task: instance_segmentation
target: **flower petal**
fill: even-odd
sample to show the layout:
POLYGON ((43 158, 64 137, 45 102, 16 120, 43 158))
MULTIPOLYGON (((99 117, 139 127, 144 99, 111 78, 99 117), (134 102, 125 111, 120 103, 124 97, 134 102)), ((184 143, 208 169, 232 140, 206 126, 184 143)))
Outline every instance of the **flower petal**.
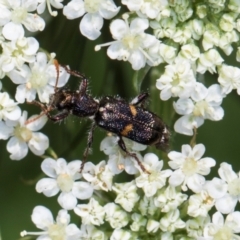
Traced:
POLYGON ((21 24, 13 23, 14 22, 10 22, 6 24, 5 24, 2 30, 2 33, 5 38, 9 40, 16 40, 23 37, 24 35, 24 30, 21 24))
POLYGON ((84 182, 74 182, 72 190, 73 195, 79 199, 84 200, 84 199, 88 199, 92 196, 93 192, 93 188, 90 183, 84 182))
MULTIPOLYGON (((233 198, 229 195, 227 195, 222 198, 218 200, 217 200, 215 205, 217 210, 222 213, 224 214, 228 214, 234 211, 234 209, 237 203, 237 199, 235 198, 233 198)), ((219 224, 220 224, 220 223, 216 221, 218 220, 213 221, 214 223, 219 224)), ((222 223, 221 225, 223 225, 222 223)))
POLYGON ((31 122, 32 121, 30 120, 35 118, 39 116, 38 115, 34 115, 32 116, 27 120, 29 120, 31 121, 27 124, 27 128, 32 131, 37 131, 41 129, 45 124, 47 122, 48 118, 44 115, 41 117, 31 122))
POLYGON ((36 155, 42 155, 49 146, 49 140, 47 136, 41 133, 37 132, 38 133, 32 133, 32 137, 28 143, 28 145, 31 151, 36 155))
POLYGON ((31 216, 31 218, 34 223, 37 227, 38 228, 45 230, 47 230, 49 225, 53 224, 53 217, 51 212, 50 211, 50 210, 43 206, 39 206, 35 207, 31 216))
POLYGON ((57 161, 51 158, 48 158, 44 159, 44 160, 41 165, 41 168, 44 173, 50 177, 55 178, 57 177, 56 169, 57 165, 57 161))
POLYGON ((181 185, 184 180, 185 177, 184 176, 181 170, 177 170, 175 171, 170 175, 169 180, 169 184, 175 187, 181 185))
POLYGON ((95 40, 96 39, 100 36, 101 32, 100 31, 103 25, 103 18, 98 14, 91 14, 87 13, 82 19, 80 25, 80 30, 83 35, 91 40, 95 40))
POLYGON ((7 151, 11 153, 10 158, 13 160, 20 160, 26 156, 28 152, 28 148, 26 143, 21 141, 19 141, 19 139, 15 137, 11 137, 7 144, 7 151))
POLYGON ((116 7, 116 6, 113 1, 109 0, 111 1, 107 0, 109 1, 102 1, 101 6, 99 10, 99 14, 104 18, 106 19, 110 19, 114 17, 119 12, 120 8, 121 7, 116 7))
POLYGON ((43 193, 45 196, 50 197, 55 196, 59 191, 59 187, 57 185, 57 181, 54 179, 48 178, 44 178, 40 180, 39 180, 36 185, 36 191, 39 193, 43 193))
POLYGON ((119 19, 115 20, 110 24, 110 30, 112 34, 112 37, 117 40, 121 40, 121 39, 128 31, 128 27, 124 21, 119 19))
POLYGON ((84 2, 81 0, 74 0, 70 1, 66 6, 65 5, 63 9, 63 13, 67 18, 68 19, 74 19, 80 17, 85 13, 84 2))
POLYGON ((77 199, 72 193, 72 192, 65 193, 63 192, 59 195, 58 199, 58 203, 62 206, 61 207, 67 210, 72 210, 77 204, 77 199))

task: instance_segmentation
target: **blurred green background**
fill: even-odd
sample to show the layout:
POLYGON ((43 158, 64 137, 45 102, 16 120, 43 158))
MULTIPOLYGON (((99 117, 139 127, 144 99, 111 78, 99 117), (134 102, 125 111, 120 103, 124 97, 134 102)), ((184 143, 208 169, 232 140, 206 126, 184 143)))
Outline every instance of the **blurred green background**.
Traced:
MULTIPOLYGON (((106 22, 102 31, 101 37, 95 41, 89 41, 80 35, 79 26, 80 19, 68 21, 59 10, 59 15, 48 23, 45 30, 35 36, 42 48, 50 52, 55 52, 60 63, 69 65, 73 69, 81 71, 90 79, 90 93, 97 98, 106 95, 119 95, 126 99, 130 100, 138 94, 134 87, 133 80, 135 74, 128 62, 112 61, 106 56, 106 47, 95 53, 94 46, 98 44, 112 41, 106 22)), ((43 176, 40 167, 42 159, 29 152, 26 158, 20 161, 11 161, 6 148, 7 141, 1 140, 0 146, 0 228, 2 240, 15 240, 20 238, 19 233, 24 230, 32 231, 37 230, 31 220, 32 209, 37 205, 43 205, 51 209, 55 217, 60 208, 56 197, 48 198, 41 194, 36 193, 35 188, 36 181, 43 176)), ((214 158, 217 162, 217 168, 221 162, 226 161, 232 164, 237 173, 240 167, 240 129, 239 125, 240 115, 240 98, 234 90, 224 101, 222 105, 225 111, 224 120, 217 122, 205 121, 204 125, 198 129, 197 142, 205 144, 206 148, 205 156, 214 158)), ((90 126, 90 121, 74 117, 70 117, 65 121, 55 124, 49 121, 41 131, 49 136, 51 146, 59 156, 69 160, 82 159, 82 154, 86 145, 87 130, 90 126)), ((173 114, 172 100, 162 103, 159 99, 159 91, 155 87, 154 71, 151 69, 144 78, 141 87, 141 91, 149 91, 150 95, 148 107, 162 117, 172 131, 171 149, 181 152, 181 145, 190 143, 191 137, 183 136, 173 133, 173 125, 178 117, 173 114)), ((87 160, 98 162, 107 158, 99 149, 101 140, 106 136, 106 132, 97 129, 94 135, 93 152, 87 160)), ((16 86, 8 79, 4 79, 2 83, 4 88, 9 91, 14 99, 16 86)), ((41 111, 35 106, 21 105, 22 110, 28 110, 30 114, 35 114, 41 111)), ((77 89, 80 82, 78 78, 71 77, 67 87, 77 89)), ((216 82, 217 76, 209 74, 205 79, 208 86, 216 82)), ((146 151, 155 151, 159 157, 166 159, 166 155, 150 147, 146 151)), ((218 175, 215 167, 212 174, 208 179, 218 175)), ((77 217, 73 217, 72 222, 78 223, 77 217)))

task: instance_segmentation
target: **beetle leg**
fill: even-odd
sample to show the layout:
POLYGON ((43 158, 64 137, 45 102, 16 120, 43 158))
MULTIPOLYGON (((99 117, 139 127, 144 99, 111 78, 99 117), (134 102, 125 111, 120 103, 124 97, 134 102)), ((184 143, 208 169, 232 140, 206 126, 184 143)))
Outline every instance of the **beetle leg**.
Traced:
POLYGON ((70 114, 69 111, 65 110, 63 110, 63 111, 55 115, 51 115, 50 116, 49 111, 46 113, 45 113, 50 120, 54 122, 56 122, 60 121, 64 119, 70 114))
POLYGON ((61 67, 63 67, 67 73, 69 73, 71 75, 84 79, 86 79, 85 75, 75 70, 72 70, 65 65, 61 65, 61 67))
POLYGON ((86 94, 87 88, 88 83, 87 78, 84 78, 81 82, 80 86, 79 87, 79 95, 82 96, 86 94))
POLYGON ((30 102, 26 102, 29 104, 33 104, 41 108, 42 112, 41 114, 36 117, 26 121, 25 124, 28 124, 38 119, 45 114, 48 118, 49 119, 54 122, 57 122, 65 118, 69 115, 69 111, 68 110, 64 110, 61 112, 55 115, 51 115, 50 112, 50 111, 54 110, 54 108, 50 106, 50 107, 45 106, 43 103, 37 101, 34 101, 30 102))
POLYGON ((47 115, 48 111, 47 107, 42 103, 37 101, 33 101, 31 102, 27 102, 28 104, 32 104, 37 106, 41 108, 42 112, 42 113, 37 116, 26 121, 25 124, 29 124, 29 123, 33 122, 41 117, 45 114, 47 115))
POLYGON ((141 162, 138 158, 136 154, 134 153, 130 153, 127 149, 125 144, 121 136, 117 136, 119 137, 118 144, 121 149, 129 156, 135 159, 142 170, 144 172, 149 173, 145 168, 141 162))
POLYGON ((79 94, 80 96, 85 95, 87 90, 88 80, 85 76, 85 75, 75 70, 72 70, 67 67, 68 66, 62 65, 61 65, 65 70, 68 73, 76 77, 78 77, 82 79, 82 81, 79 88, 79 94))
POLYGON ((83 156, 83 160, 80 167, 80 173, 82 172, 88 156, 90 148, 91 148, 93 141, 93 133, 96 127, 96 125, 97 124, 93 123, 89 132, 88 135, 87 143, 87 147, 84 152, 83 156))
POLYGON ((142 106, 143 108, 146 101, 149 96, 149 94, 147 93, 142 93, 140 94, 133 99, 130 103, 131 104, 135 106, 139 105, 140 103, 141 108, 142 106))

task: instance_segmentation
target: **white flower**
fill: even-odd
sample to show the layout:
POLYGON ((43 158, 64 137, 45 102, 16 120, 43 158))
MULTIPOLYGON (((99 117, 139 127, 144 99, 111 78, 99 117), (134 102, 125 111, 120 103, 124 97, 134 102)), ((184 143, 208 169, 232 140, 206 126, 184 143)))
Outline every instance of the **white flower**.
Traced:
POLYGON ((122 0, 122 4, 127 5, 127 6, 130 11, 135 11, 140 16, 144 14, 147 18, 154 19, 157 17, 160 12, 161 11, 162 11, 168 6, 168 2, 167 0, 151 1, 144 0, 140 1, 130 0, 122 0))
MULTIPOLYGON (((10 98, 7 92, 0 92, 0 139, 4 139, 5 140, 9 138, 13 132, 14 129, 11 123, 9 126, 8 122, 9 124, 8 120, 13 121, 15 121, 19 119, 21 115, 21 110, 18 106, 18 104, 11 99, 10 98)), ((1 87, 0 85, 0 89, 1 91, 1 87)))
MULTIPOLYGON (((205 30, 205 26, 203 21, 198 19, 192 19, 194 20, 190 21, 188 25, 190 25, 190 27, 192 30, 192 35, 193 39, 197 40, 201 40, 200 39, 202 36, 205 30)), ((198 46, 193 45, 196 47, 198 46)))
POLYGON ((36 239, 38 240, 49 239, 55 239, 74 240, 78 240, 80 236, 80 231, 78 227, 74 224, 69 224, 70 222, 70 216, 67 212, 67 211, 62 209, 58 213, 58 215, 55 222, 53 219, 52 212, 51 214, 50 210, 43 206, 38 206, 34 208, 32 215, 32 220, 38 228, 44 230, 41 232, 27 232, 25 231, 21 232, 21 236, 23 237, 27 235, 34 235, 32 236, 41 235, 36 239))
POLYGON ((10 99, 9 94, 6 92, 0 92, 0 121, 3 120, 10 120, 15 121, 19 119, 21 115, 21 110, 18 106, 18 103, 14 102, 14 100, 10 99))
POLYGON ((80 0, 71 0, 65 7, 64 5, 63 14, 69 19, 74 19, 80 17, 84 15, 80 23, 80 30, 82 34, 91 40, 95 40, 96 39, 100 36, 101 32, 100 31, 103 25, 103 19, 110 19, 114 17, 119 11, 121 7, 116 7, 116 6, 112 0, 84 0, 86 1, 80 0))
POLYGON ((206 18, 206 16, 208 12, 207 6, 203 4, 204 5, 197 5, 196 8, 196 12, 199 18, 203 19, 205 16, 206 18))
POLYGON ((234 89, 237 89, 238 94, 240 95, 240 68, 226 65, 227 64, 224 64, 218 68, 219 77, 218 78, 218 82, 221 84, 223 93, 228 94, 234 89))
POLYGON ((37 10, 38 14, 42 14, 45 10, 46 6, 47 5, 49 13, 53 16, 57 16, 57 12, 56 11, 52 11, 51 6, 51 5, 56 8, 59 9, 63 8, 63 4, 60 2, 63 2, 63 0, 38 0, 39 5, 38 3, 37 10))
POLYGON ((81 217, 83 225, 84 224, 91 224, 99 226, 104 223, 104 218, 105 214, 104 207, 103 207, 93 198, 91 198, 88 204, 81 204, 77 205, 74 209, 74 212, 81 217))
POLYGON ((215 27, 212 27, 212 24, 210 28, 209 25, 207 25, 210 29, 208 29, 204 32, 203 37, 202 44, 205 51, 206 51, 214 47, 214 46, 218 46, 219 45, 220 37, 219 29, 215 27))
POLYGON ((200 55, 200 51, 198 47, 196 45, 192 44, 186 44, 181 47, 181 51, 180 51, 178 56, 184 59, 186 59, 192 62, 193 63, 198 59, 200 55))
MULTIPOLYGON (((134 166, 137 165, 136 160, 128 156, 122 151, 118 145, 118 137, 112 136, 111 137, 107 137, 101 142, 100 149, 102 151, 107 155, 109 155, 108 166, 112 173, 114 174, 118 174, 124 170, 129 174, 136 174, 138 171, 138 167, 134 166)), ((138 153, 138 151, 142 151, 146 149, 147 146, 125 138, 123 138, 124 140, 125 145, 129 152, 134 153, 135 153, 140 161, 142 160, 142 156, 138 153)))
POLYGON ((151 21, 150 24, 151 28, 155 29, 154 30, 154 35, 159 39, 165 38, 165 37, 169 38, 173 38, 174 33, 175 35, 176 29, 176 22, 172 19, 169 17, 165 18, 159 20, 161 21, 151 21))
POLYGON ((208 193, 205 189, 200 192, 201 193, 195 194, 190 196, 189 201, 187 212, 189 216, 191 216, 195 218, 199 216, 203 217, 207 217, 209 211, 211 210, 215 203, 214 199, 208 194, 208 193))
POLYGON ((212 222, 208 223, 204 228, 203 235, 203 237, 201 237, 201 240, 205 240, 226 239, 239 239, 240 227, 240 212, 236 211, 226 216, 226 219, 224 223, 224 218, 222 214, 220 212, 216 212, 213 216, 212 218, 212 222))
POLYGON ((188 98, 191 94, 194 88, 196 80, 192 69, 191 68, 191 64, 186 60, 179 59, 175 61, 175 64, 168 65, 165 67, 165 71, 163 75, 158 79, 157 80, 156 86, 160 91, 161 89, 160 98, 163 100, 167 100, 173 97, 188 98))
MULTIPOLYGON (((203 230, 206 225, 210 222, 210 217, 208 215, 205 217, 198 217, 190 219, 186 221, 186 226, 187 234, 188 236, 194 238, 192 239, 197 239, 197 237, 199 237, 203 235, 203 230)), ((198 239, 200 240, 200 238, 198 239)))
POLYGON ((198 60, 197 72, 203 74, 207 71, 208 71, 213 74, 214 73, 216 73, 216 66, 220 66, 224 60, 220 55, 218 51, 214 49, 211 49, 206 52, 201 54, 198 60))
POLYGON ((219 25, 220 29, 226 32, 229 32, 233 30, 235 25, 235 21, 236 17, 235 18, 233 14, 230 14, 226 13, 228 14, 223 14, 219 22, 219 25))
MULTIPOLYGON (((186 8, 188 9, 184 9, 184 11, 178 12, 178 15, 177 16, 179 21, 182 22, 186 22, 193 14, 193 8, 191 7, 186 8)), ((176 8, 175 11, 178 11, 176 8)))
POLYGON ((135 232, 139 232, 142 228, 142 227, 146 228, 145 227, 147 223, 147 219, 142 215, 137 213, 133 213, 131 216, 133 222, 132 223, 130 226, 131 230, 135 232))
POLYGON ((86 225, 82 224, 81 227, 80 239, 89 239, 106 240, 106 236, 104 232, 99 230, 98 229, 94 227, 95 226, 90 224, 86 225))
POLYGON ((154 216, 154 214, 157 212, 155 211, 159 211, 159 209, 154 203, 154 198, 150 197, 151 198, 146 197, 146 195, 144 195, 144 197, 140 200, 138 210, 139 208, 139 210, 143 216, 147 215, 154 216))
POLYGON ((31 37, 26 38, 24 37, 10 42, 6 42, 2 43, 2 50, 3 52, 0 59, 0 66, 2 71, 6 73, 8 73, 14 69, 14 68, 21 69, 24 63, 26 62, 30 63, 34 62, 35 58, 35 55, 39 47, 39 43, 38 42, 35 38, 31 37))
POLYGON ((113 191, 116 192, 117 196, 115 200, 115 202, 122 206, 125 211, 130 212, 131 212, 133 208, 138 201, 140 197, 138 193, 137 194, 137 189, 138 189, 135 183, 135 181, 130 181, 132 182, 122 183, 115 183, 113 187, 113 191))
POLYGON ((232 11, 238 13, 240 13, 240 9, 239 0, 230 0, 228 4, 228 8, 232 11))
POLYGON ((174 240, 173 234, 170 232, 161 232, 160 237, 161 235, 161 240, 174 240))
POLYGON ((125 227, 128 224, 129 220, 129 215, 124 211, 117 205, 113 203, 108 203, 104 206, 105 214, 106 214, 105 219, 110 224, 112 228, 117 229, 125 227))
POLYGON ((11 152, 10 158, 13 160, 20 160, 26 156, 28 152, 28 146, 32 152, 36 155, 42 155, 49 146, 49 142, 48 137, 41 133, 36 131, 40 130, 45 124, 47 120, 47 116, 43 116, 34 121, 31 122, 32 117, 32 119, 36 118, 36 115, 35 115, 27 120, 31 123, 25 124, 25 123, 27 119, 27 113, 25 110, 21 116, 18 121, 7 121, 7 124, 13 126, 14 128, 12 135, 13 135, 10 139, 7 144, 7 150, 10 154, 11 152))
POLYGON ((185 222, 180 219, 180 211, 177 209, 176 209, 169 212, 160 219, 160 223, 159 227, 162 231, 166 232, 166 231, 170 232, 174 232, 178 229, 181 229, 185 227, 185 222))
POLYGON ((202 188, 202 187, 205 182, 205 178, 201 175, 209 175, 211 167, 215 166, 216 163, 214 159, 207 157, 201 158, 205 152, 205 148, 203 144, 197 144, 192 149, 190 145, 182 145, 182 153, 177 152, 172 150, 168 155, 170 159, 169 164, 170 167, 175 170, 171 175, 169 179, 169 183, 173 186, 177 186, 181 185, 182 188, 185 192, 189 188, 195 192, 199 192, 202 188))
POLYGON ((112 186, 113 174, 109 168, 105 161, 100 161, 96 166, 92 163, 91 162, 87 162, 84 166, 84 168, 82 172, 83 178, 92 185, 94 189, 108 191, 112 189, 112 186))
POLYGON ((226 32, 225 34, 222 34, 219 42, 219 46, 224 52, 228 57, 232 52, 234 49, 232 45, 233 42, 238 42, 239 40, 239 34, 235 31, 234 30, 230 32, 226 32))
POLYGON ((196 83, 195 88, 191 95, 191 97, 196 103, 195 107, 193 111, 195 115, 199 115, 212 120, 219 120, 219 116, 215 116, 212 109, 210 108, 217 108, 222 102, 224 96, 225 98, 225 95, 221 93, 221 88, 219 84, 215 84, 211 85, 208 89, 202 84, 200 83, 196 83), (202 100, 204 99, 205 101, 202 100))
POLYGON ((45 23, 43 19, 41 18, 36 14, 28 13, 35 11, 37 8, 37 4, 38 4, 36 0, 9 0, 7 1, 1 1, 0 10, 1 14, 0 19, 0 25, 3 26, 2 32, 4 37, 9 40, 16 40, 24 36, 24 30, 22 25, 24 25, 27 29, 28 30, 32 32, 38 31, 42 31, 45 27, 45 23))
POLYGON ((168 212, 175 209, 183 203, 188 197, 187 195, 182 193, 174 187, 170 185, 164 188, 160 189, 157 193, 154 198, 154 202, 155 206, 161 208, 161 212, 168 212))
POLYGON ((40 193, 42 192, 45 196, 50 197, 55 196, 60 190, 61 192, 58 198, 58 202, 62 208, 69 210, 73 209, 77 204, 77 199, 89 199, 92 195, 93 189, 89 183, 81 181, 75 181, 81 178, 81 176, 79 172, 81 164, 81 160, 76 160, 71 162, 67 164, 67 163, 62 157, 56 160, 49 158, 47 158, 42 162, 41 167, 44 173, 51 178, 44 178, 38 181, 36 187, 36 191, 40 193))
POLYGON ((170 64, 172 64, 174 61, 176 57, 176 53, 177 49, 174 47, 161 43, 159 47, 159 52, 161 57, 162 57, 164 61, 170 64))
POLYGON ((149 153, 145 155, 142 163, 148 172, 141 172, 140 176, 135 179, 137 187, 142 188, 146 196, 149 197, 154 196, 157 191, 157 190, 162 188, 166 183, 166 179, 171 175, 172 171, 170 170, 161 170, 163 166, 163 161, 159 161, 158 157, 154 154, 153 153, 149 153))
POLYGON ((181 133, 187 135, 193 135, 193 129, 199 127, 203 124, 205 119, 209 119, 213 121, 218 121, 222 119, 224 114, 224 110, 221 106, 222 100, 225 95, 222 92, 220 85, 216 84, 212 85, 208 89, 201 83, 197 82, 195 85, 195 89, 192 91, 191 96, 192 99, 189 98, 185 99, 180 99, 176 102, 173 103, 175 111, 179 114, 184 115, 178 119, 175 123, 174 128, 176 132, 181 133))
MULTIPOLYGON (((136 18, 131 21, 130 27, 126 16, 124 16, 126 21, 119 19, 113 21, 110 26, 110 30, 115 41, 108 43, 96 46, 94 50, 100 50, 102 46, 109 46, 107 52, 108 56, 112 59, 116 59, 125 61, 129 61, 131 63, 134 70, 138 70, 144 67, 147 61, 151 65, 156 65, 156 63, 148 53, 148 49, 154 47, 154 45, 158 44, 158 40, 153 36, 144 32, 149 26, 149 23, 147 19, 140 18, 136 18)), ((153 57, 155 59, 155 53, 153 57)))
POLYGON ((146 228, 148 233, 156 233, 159 229, 160 224, 159 221, 157 221, 153 219, 149 219, 147 223, 147 224, 146 228))
POLYGON ((207 183, 207 189, 210 196, 216 200, 216 201, 215 205, 218 211, 224 214, 229 214, 227 213, 233 212, 236 206, 237 202, 240 202, 240 174, 235 173, 232 169, 231 165, 227 163, 221 163, 221 165, 218 172, 221 178, 222 179, 216 178, 215 178, 207 183))
POLYGON ((192 29, 188 27, 189 28, 185 27, 180 28, 180 26, 174 33, 172 37, 172 39, 173 41, 182 45, 186 44, 191 38, 192 33, 192 29))
MULTIPOLYGON (((7 74, 14 83, 19 85, 17 89, 15 97, 18 102, 22 103, 26 100, 30 102, 35 100, 37 93, 40 101, 48 103, 50 95, 54 92, 54 88, 56 84, 56 80, 57 76, 56 67, 53 63, 53 58, 47 61, 47 57, 45 53, 40 52, 36 54, 36 58, 34 62, 29 64, 30 67, 24 64, 20 70, 13 70, 7 74)), ((61 87, 65 85, 69 77, 68 73, 60 67, 59 77, 57 87, 61 87)))
POLYGON ((114 230, 110 238, 110 240, 124 240, 122 239, 126 240, 137 239, 137 236, 133 236, 135 235, 133 234, 129 231, 121 229, 114 229, 114 230))

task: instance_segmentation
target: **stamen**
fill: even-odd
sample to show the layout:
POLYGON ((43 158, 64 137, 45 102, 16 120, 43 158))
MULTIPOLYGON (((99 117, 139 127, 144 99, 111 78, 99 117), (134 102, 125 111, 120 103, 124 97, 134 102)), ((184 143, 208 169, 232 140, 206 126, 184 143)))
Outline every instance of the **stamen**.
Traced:
POLYGON ((50 58, 54 60, 56 56, 56 53, 52 52, 51 54, 50 52, 50 58))
POLYGON ((47 232, 46 231, 38 232, 28 232, 25 230, 21 232, 20 235, 22 237, 23 237, 27 235, 40 235, 47 234, 47 232))
POLYGON ((128 31, 130 31, 129 22, 128 23, 129 14, 126 14, 126 13, 122 15, 122 17, 125 22, 128 29, 128 31))
POLYGON ((57 17, 58 13, 57 11, 52 11, 51 7, 50 0, 45 1, 47 2, 47 4, 48 10, 51 15, 55 17, 56 15, 57 17))
POLYGON ((142 48, 138 48, 144 55, 154 66, 158 64, 157 62, 152 59, 151 58, 147 53, 148 52, 145 52, 142 48))
POLYGON ((95 46, 95 51, 99 51, 102 47, 105 47, 110 45, 116 42, 117 41, 111 41, 113 42, 103 43, 105 44, 100 44, 95 46))
POLYGON ((122 18, 126 21, 127 21, 128 24, 128 22, 127 19, 128 21, 129 16, 130 15, 126 13, 122 15, 122 18))

